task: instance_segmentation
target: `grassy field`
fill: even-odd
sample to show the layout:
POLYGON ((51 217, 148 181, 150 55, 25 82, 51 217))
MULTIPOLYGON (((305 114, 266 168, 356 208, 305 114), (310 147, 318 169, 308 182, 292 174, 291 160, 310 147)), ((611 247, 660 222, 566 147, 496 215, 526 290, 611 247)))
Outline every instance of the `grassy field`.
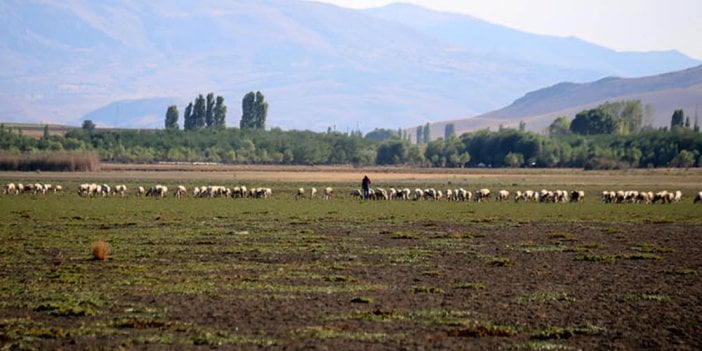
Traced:
POLYGON ((663 349, 698 350, 702 345, 702 284, 700 280, 702 205, 692 205, 692 195, 700 185, 700 173, 671 171, 629 172, 530 171, 445 173, 384 170, 246 168, 203 172, 192 171, 115 169, 94 173, 0 173, 2 181, 48 181, 68 189, 63 194, 0 196, 0 341, 5 349, 34 349, 197 348, 202 347, 296 349, 484 349, 531 350, 604 349, 663 349), (588 196, 583 204, 462 203, 436 202, 364 202, 345 196, 365 172, 380 186, 422 186, 506 189, 586 189, 588 196), (207 184, 271 186, 274 190, 274 199, 126 198, 80 198, 73 190, 84 181, 146 185, 207 184), (603 205, 594 193, 606 189, 684 190, 686 197, 679 205, 603 205), (340 195, 330 201, 293 199, 296 187, 334 185, 340 195), (107 261, 94 260, 91 249, 98 240, 110 245, 107 261), (309 172, 313 178, 294 177, 309 172))

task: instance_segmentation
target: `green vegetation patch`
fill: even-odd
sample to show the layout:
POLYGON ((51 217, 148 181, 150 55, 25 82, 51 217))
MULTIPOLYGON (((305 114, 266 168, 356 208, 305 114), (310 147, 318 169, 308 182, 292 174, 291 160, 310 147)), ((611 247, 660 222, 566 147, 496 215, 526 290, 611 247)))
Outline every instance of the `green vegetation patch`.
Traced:
POLYGON ((584 255, 578 256, 574 259, 577 261, 593 262, 612 263, 616 262, 618 260, 660 260, 663 258, 661 256, 649 253, 636 253, 634 254, 624 254, 602 255, 584 255))
POLYGON ((471 337, 475 338, 486 337, 510 337, 519 334, 519 330, 515 326, 493 324, 491 323, 474 323, 457 329, 448 331, 446 335, 453 337, 471 337))
POLYGON ((41 304, 35 307, 35 311, 47 312, 53 316, 75 317, 92 316, 97 315, 97 305, 93 303, 85 301, 77 302, 67 302, 49 301, 41 304))
POLYGON ((293 334, 297 337, 304 339, 318 339, 322 340, 329 339, 340 339, 360 341, 366 341, 389 340, 387 339, 398 340, 404 338, 404 334, 389 334, 381 332, 373 332, 353 330, 344 330, 346 329, 330 326, 311 326, 300 329, 294 331, 293 334))
POLYGON ((666 302, 671 300, 670 296, 663 294, 656 294, 642 293, 640 294, 629 294, 624 296, 625 300, 632 301, 649 301, 666 302))
POLYGON ((634 250, 645 253, 667 253, 675 251, 671 248, 660 246, 656 244, 645 242, 631 248, 634 250))
POLYGON ((557 292, 547 291, 545 292, 540 292, 532 294, 521 296, 516 299, 517 302, 521 304, 537 303, 548 304, 562 304, 569 303, 575 301, 575 299, 564 292, 557 292))
POLYGON ((476 290, 485 289, 485 285, 483 283, 471 282, 465 282, 467 283, 462 283, 455 286, 456 289, 461 289, 476 290))
POLYGON ((494 267, 504 267, 509 268, 514 266, 514 262, 509 259, 510 258, 500 257, 489 256, 483 258, 483 262, 485 266, 494 267))
POLYGON ((404 232, 394 232, 389 236, 393 239, 401 239, 412 240, 417 239, 420 237, 415 233, 402 231, 404 232))
POLYGON ((603 333, 605 329, 597 326, 591 325, 582 325, 584 326, 564 327, 549 327, 535 333, 530 337, 533 339, 545 340, 552 339, 568 339, 577 335, 586 335, 590 336, 595 335, 599 335, 603 333))
POLYGON ((569 346, 551 343, 552 342, 540 341, 527 341, 529 342, 515 344, 508 348, 508 350, 521 351, 560 351, 573 350, 574 348, 569 346))

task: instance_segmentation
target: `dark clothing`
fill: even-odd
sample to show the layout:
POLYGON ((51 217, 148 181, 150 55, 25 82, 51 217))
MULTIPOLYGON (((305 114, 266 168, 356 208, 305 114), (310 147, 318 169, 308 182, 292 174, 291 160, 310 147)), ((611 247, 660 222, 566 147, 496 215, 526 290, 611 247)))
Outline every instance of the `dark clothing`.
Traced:
POLYGON ((371 181, 367 176, 364 176, 363 180, 362 181, 362 187, 364 199, 366 199, 366 201, 369 197, 369 192, 371 181))
POLYGON ((363 190, 369 189, 371 182, 371 180, 366 176, 365 176, 362 181, 362 189, 365 189, 363 190))

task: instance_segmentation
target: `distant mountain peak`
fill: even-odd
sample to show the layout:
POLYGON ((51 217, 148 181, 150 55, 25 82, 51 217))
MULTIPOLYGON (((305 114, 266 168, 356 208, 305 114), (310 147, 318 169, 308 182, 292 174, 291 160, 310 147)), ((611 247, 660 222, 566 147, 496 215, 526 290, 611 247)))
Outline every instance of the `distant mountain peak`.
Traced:
POLYGON ((160 126, 169 101, 152 99, 156 96, 173 96, 181 112, 195 95, 213 91, 225 97, 229 110, 228 124, 237 126, 241 99, 248 91, 263 91, 269 104, 269 124, 288 129, 326 130, 331 125, 341 130, 389 128, 482 113, 503 106, 530 91, 562 81, 583 82, 606 76, 639 76, 676 70, 701 63, 675 53, 618 53, 580 40, 534 35, 459 14, 434 11, 406 3, 367 10, 353 10, 327 4, 296 0, 188 1, 154 0, 143 2, 129 0, 75 1, 13 0, 1 6, 0 41, 0 120, 80 124, 82 119, 105 115, 105 124, 115 117, 115 101, 135 100, 121 107, 119 119, 139 127, 160 126))

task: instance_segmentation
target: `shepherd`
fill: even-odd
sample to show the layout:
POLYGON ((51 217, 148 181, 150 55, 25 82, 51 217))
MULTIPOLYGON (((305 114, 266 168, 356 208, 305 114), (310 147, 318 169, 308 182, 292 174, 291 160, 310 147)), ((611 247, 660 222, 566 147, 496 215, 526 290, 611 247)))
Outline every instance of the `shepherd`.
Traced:
POLYGON ((368 200, 369 198, 369 194, 371 182, 367 175, 365 175, 362 181, 362 187, 364 199, 368 200))

